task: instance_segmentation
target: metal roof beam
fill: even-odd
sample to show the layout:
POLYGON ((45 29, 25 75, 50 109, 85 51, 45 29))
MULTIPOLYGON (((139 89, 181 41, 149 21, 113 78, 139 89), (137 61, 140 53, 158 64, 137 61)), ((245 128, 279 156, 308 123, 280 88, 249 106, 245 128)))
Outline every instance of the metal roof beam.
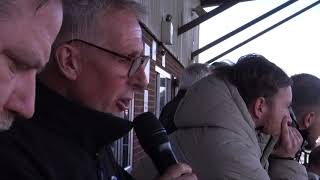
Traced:
POLYGON ((212 59, 206 62, 207 64, 211 64, 212 63, 216 60, 233 51, 237 49, 255 39, 266 33, 275 28, 298 16, 316 6, 320 4, 320 0, 319 0, 304 8, 290 16, 273 25, 257 34, 246 40, 228 50, 224 52, 212 59))
MULTIPOLYGON (((222 4, 228 1, 231 1, 229 0, 200 0, 200 3, 202 7, 204 7, 217 6, 222 4)), ((240 1, 253 1, 251 0, 237 0, 240 1)))
POLYGON ((189 30, 200 24, 205 21, 218 14, 222 12, 239 3, 239 1, 231 1, 226 3, 225 3, 212 10, 204 15, 200 16, 197 18, 182 26, 178 28, 178 35, 180 35, 189 30))
POLYGON ((234 30, 219 38, 214 41, 195 51, 191 53, 191 59, 203 52, 220 43, 227 39, 244 30, 255 24, 268 17, 281 10, 298 1, 299 0, 290 0, 273 9, 266 13, 251 21, 234 30))

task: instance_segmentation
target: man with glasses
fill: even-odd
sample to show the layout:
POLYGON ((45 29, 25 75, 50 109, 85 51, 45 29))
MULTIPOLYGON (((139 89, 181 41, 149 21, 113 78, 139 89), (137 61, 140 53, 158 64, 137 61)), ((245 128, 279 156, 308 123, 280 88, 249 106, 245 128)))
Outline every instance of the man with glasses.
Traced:
MULTIPOLYGON (((36 93, 36 111, 32 120, 27 123, 23 121, 18 121, 13 128, 10 135, 16 139, 16 144, 10 144, 5 147, 17 147, 9 154, 20 163, 20 167, 9 169, 1 179, 16 179, 15 174, 24 174, 23 180, 49 179, 54 180, 125 180, 133 178, 116 163, 110 146, 116 140, 120 138, 131 130, 132 126, 131 122, 121 118, 118 115, 129 108, 129 104, 133 97, 135 92, 146 88, 147 82, 144 67, 150 58, 143 55, 142 33, 138 21, 138 16, 144 12, 140 4, 127 0, 96 0, 86 1, 70 0, 65 2, 64 9, 64 18, 61 30, 53 46, 50 62, 40 75, 36 93)), ((160 179, 196 179, 189 166, 182 164, 178 164, 170 168, 160 179)), ((8 160, 4 164, 13 162, 8 160)))
POLYGON ((130 64, 131 64, 130 68, 128 72, 128 77, 130 77, 137 72, 139 68, 142 67, 143 67, 143 69, 150 59, 150 56, 142 56, 144 55, 135 58, 127 57, 129 56, 122 55, 116 52, 96 45, 80 39, 73 39, 68 42, 67 43, 67 44, 71 44, 73 42, 80 42, 97 49, 113 55, 121 59, 118 60, 121 60, 130 64))

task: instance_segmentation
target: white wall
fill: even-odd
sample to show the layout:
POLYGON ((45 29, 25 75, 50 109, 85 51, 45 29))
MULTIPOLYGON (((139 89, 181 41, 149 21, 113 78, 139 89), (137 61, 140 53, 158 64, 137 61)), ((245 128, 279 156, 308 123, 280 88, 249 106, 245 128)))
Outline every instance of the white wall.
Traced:
MULTIPOLYGON (((191 10, 200 4, 200 0, 135 0, 141 3, 147 8, 149 15, 143 19, 143 22, 149 29, 157 38, 159 40, 161 40, 161 22, 165 19, 167 14, 171 14, 173 18, 172 19, 174 30, 173 41, 173 45, 165 45, 175 57, 185 66, 191 63, 191 52, 198 49, 199 45, 199 28, 198 26, 186 32, 179 36, 177 35, 178 27, 183 25, 199 16, 191 10)), ((199 61, 196 58, 195 61, 199 61)))

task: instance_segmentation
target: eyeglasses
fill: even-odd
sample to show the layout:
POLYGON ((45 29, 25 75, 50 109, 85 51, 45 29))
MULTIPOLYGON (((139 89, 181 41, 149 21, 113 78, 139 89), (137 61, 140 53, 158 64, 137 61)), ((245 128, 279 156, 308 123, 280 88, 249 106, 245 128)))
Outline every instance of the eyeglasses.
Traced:
POLYGON ((128 72, 128 77, 130 77, 136 73, 139 69, 141 67, 143 67, 144 68, 146 64, 147 64, 150 59, 150 56, 140 56, 135 58, 131 58, 127 56, 119 54, 119 53, 106 49, 96 45, 80 39, 73 39, 67 42, 67 44, 69 44, 76 41, 79 42, 80 42, 93 47, 95 48, 103 51, 109 53, 118 57, 120 57, 120 59, 128 63, 132 63, 131 64, 130 68, 128 72))

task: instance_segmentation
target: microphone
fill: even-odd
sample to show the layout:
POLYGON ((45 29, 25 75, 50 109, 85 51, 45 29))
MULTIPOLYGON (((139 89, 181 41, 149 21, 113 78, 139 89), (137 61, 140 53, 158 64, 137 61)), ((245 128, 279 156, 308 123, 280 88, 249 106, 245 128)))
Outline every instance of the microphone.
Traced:
POLYGON ((169 166, 176 164, 178 162, 172 150, 170 142, 166 131, 163 127, 159 120, 150 112, 146 112, 139 115, 133 120, 134 129, 139 140, 140 144, 146 153, 150 156, 160 175, 162 175, 169 166))

